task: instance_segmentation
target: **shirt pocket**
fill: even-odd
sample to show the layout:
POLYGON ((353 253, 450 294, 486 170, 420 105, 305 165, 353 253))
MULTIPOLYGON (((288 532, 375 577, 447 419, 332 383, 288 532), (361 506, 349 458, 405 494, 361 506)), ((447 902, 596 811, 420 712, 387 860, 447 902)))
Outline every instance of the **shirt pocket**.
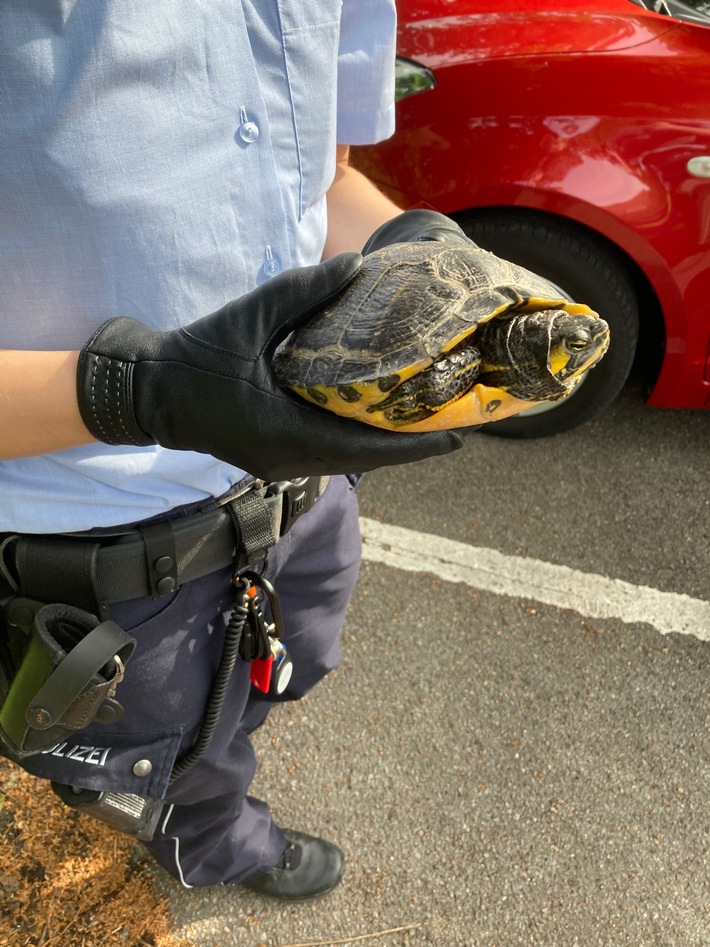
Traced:
POLYGON ((337 108, 338 51, 339 47, 342 0, 278 0, 287 81, 290 94, 299 169, 299 212, 301 216, 324 195, 332 182, 335 170, 337 108))

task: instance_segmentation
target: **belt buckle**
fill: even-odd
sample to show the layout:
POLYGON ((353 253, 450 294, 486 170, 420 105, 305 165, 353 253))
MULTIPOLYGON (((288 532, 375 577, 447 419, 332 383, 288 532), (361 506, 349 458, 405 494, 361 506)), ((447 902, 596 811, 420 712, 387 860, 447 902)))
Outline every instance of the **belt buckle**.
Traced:
POLYGON ((292 480, 276 481, 268 483, 265 489, 267 497, 282 496, 281 520, 279 535, 284 536, 302 514, 310 510, 320 495, 320 477, 303 477, 292 480))

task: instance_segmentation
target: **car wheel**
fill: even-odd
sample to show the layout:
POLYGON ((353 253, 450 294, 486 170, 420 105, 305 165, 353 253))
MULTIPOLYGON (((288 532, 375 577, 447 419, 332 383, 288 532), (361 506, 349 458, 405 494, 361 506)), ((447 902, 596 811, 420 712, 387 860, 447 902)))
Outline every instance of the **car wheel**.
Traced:
POLYGON ((598 365, 588 373, 570 396, 565 401, 538 406, 508 419, 483 425, 479 430, 494 435, 516 438, 534 438, 552 435, 572 428, 593 418, 611 403, 622 389, 633 364, 638 338, 639 312, 633 284, 613 250, 599 238, 566 221, 544 217, 527 218, 519 212, 496 211, 472 214, 458 221, 468 236, 479 245, 548 279, 574 300, 587 305, 602 316, 610 325, 610 344, 608 352, 598 365))

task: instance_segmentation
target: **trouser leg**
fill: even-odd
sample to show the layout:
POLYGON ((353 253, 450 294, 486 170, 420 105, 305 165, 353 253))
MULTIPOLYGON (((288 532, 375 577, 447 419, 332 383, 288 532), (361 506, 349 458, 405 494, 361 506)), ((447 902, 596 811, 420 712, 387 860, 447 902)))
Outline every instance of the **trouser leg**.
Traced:
MULTIPOLYGON (((163 866, 190 886, 240 882, 269 870, 278 860, 286 843, 281 832, 271 819, 267 805, 247 795, 256 764, 248 734, 265 720, 272 702, 248 685, 248 669, 240 664, 231 684, 218 730, 206 756, 172 786, 167 799, 171 806, 155 839, 146 845, 163 866)), ((334 478, 312 511, 297 522, 271 552, 267 574, 279 592, 285 623, 284 639, 295 666, 289 687, 281 699, 298 699, 340 662, 339 634, 358 572, 360 549, 356 499, 345 478, 334 478)))
POLYGON ((223 883, 236 883, 269 870, 278 860, 285 846, 285 839, 281 830, 273 821, 267 804, 250 796, 248 792, 256 767, 254 752, 247 733, 239 727, 229 741, 224 733, 211 746, 206 756, 173 785, 169 793, 163 818, 153 840, 144 844, 160 864, 187 886, 202 886, 223 883))

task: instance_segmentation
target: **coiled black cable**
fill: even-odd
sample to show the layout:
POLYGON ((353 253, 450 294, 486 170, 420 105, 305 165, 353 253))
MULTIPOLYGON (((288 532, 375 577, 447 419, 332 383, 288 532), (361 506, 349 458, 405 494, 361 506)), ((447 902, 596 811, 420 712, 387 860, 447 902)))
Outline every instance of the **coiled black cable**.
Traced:
POLYGON ((226 629, 221 656, 214 682, 202 720, 196 741, 191 748, 173 767, 169 780, 170 785, 197 762, 205 753, 209 747, 221 714, 228 687, 237 659, 243 631, 248 615, 248 607, 244 595, 238 595, 226 629))

